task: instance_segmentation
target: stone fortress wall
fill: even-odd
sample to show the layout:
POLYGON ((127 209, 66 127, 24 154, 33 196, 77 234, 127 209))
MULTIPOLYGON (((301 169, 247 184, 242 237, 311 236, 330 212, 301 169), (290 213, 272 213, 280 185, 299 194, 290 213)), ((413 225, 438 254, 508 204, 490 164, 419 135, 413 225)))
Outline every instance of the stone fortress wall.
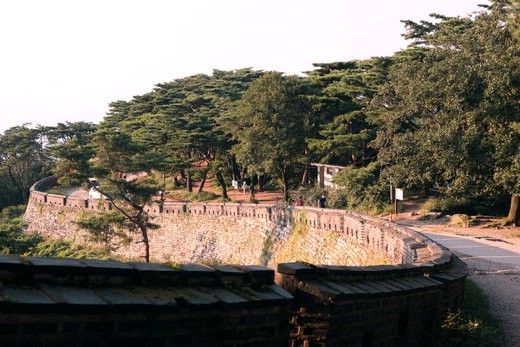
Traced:
MULTIPOLYGON (((348 211, 289 206, 216 203, 166 203, 147 206, 148 212, 155 217, 154 222, 160 225, 160 229, 149 231, 152 260, 180 263, 243 264, 276 267, 275 282, 292 296, 288 330, 288 341, 293 345, 362 346, 425 345, 439 324, 442 314, 460 303, 466 271, 465 265, 448 250, 416 232, 379 219, 348 211), (361 267, 367 264, 385 264, 361 267)), ((73 221, 83 214, 111 208, 108 202, 87 200, 45 193, 42 188, 55 182, 50 178, 33 185, 25 218, 29 223, 29 231, 38 232, 47 236, 75 241, 85 241, 85 234, 73 221)), ((142 252, 137 242, 120 251, 119 255, 136 259, 142 252)))

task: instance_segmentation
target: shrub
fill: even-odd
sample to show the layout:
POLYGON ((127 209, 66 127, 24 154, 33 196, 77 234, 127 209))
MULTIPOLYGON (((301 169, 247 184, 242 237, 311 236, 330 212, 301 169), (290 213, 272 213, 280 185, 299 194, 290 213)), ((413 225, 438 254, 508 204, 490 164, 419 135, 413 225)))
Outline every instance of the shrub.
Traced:
POLYGON ((28 252, 40 242, 43 240, 40 236, 33 234, 26 234, 24 231, 25 226, 21 218, 25 209, 25 206, 11 206, 3 209, 0 215, 0 252, 4 254, 23 254, 28 252))
POLYGON ((305 206, 309 206, 316 207, 318 199, 323 195, 327 195, 327 191, 322 188, 314 186, 311 187, 307 186, 303 186, 290 193, 290 198, 292 202, 296 202, 301 196, 305 206))
POLYGON ((175 191, 167 194, 170 198, 171 197, 188 201, 196 201, 201 202, 210 201, 215 199, 218 197, 213 193, 204 191, 200 193, 183 191, 175 191))
POLYGON ((449 312, 446 317, 434 344, 435 346, 456 347, 484 346, 491 347, 498 347, 503 345, 503 334, 499 327, 498 322, 489 312, 489 302, 487 297, 479 287, 472 280, 466 280, 464 291, 464 298, 462 308, 454 312, 449 312))
POLYGON ((86 258, 95 259, 110 259, 109 252, 107 249, 75 244, 69 242, 58 240, 47 240, 37 244, 32 250, 25 255, 32 256, 51 257, 68 258, 73 258, 82 259, 86 258))

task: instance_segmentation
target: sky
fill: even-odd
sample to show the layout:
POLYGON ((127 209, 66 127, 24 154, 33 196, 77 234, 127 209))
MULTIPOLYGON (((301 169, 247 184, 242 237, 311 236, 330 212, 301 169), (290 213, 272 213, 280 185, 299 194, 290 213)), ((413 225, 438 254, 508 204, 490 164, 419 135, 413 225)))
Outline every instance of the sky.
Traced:
POLYGON ((220 0, 14 0, 0 2, 0 133, 13 126, 29 123, 33 126, 82 121, 97 123, 103 119, 112 101, 125 100, 151 91, 156 84, 200 73, 212 74, 213 69, 231 70, 249 67, 260 70, 299 74, 313 69, 313 63, 326 63, 391 55, 409 44, 401 37, 405 27, 399 20, 428 20, 430 12, 463 17, 480 9, 477 4, 488 3, 484 0, 220 0))

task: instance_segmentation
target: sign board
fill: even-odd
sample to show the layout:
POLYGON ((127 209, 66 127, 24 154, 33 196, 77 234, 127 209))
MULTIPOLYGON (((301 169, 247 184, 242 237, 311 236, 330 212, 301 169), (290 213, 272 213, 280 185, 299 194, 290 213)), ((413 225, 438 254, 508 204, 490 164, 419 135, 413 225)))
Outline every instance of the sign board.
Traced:
POLYGON ((234 180, 231 181, 233 182, 231 182, 234 189, 237 190, 238 188, 238 181, 234 180))
POLYGON ((403 197, 404 196, 403 189, 397 188, 395 188, 395 199, 398 200, 404 200, 403 197))

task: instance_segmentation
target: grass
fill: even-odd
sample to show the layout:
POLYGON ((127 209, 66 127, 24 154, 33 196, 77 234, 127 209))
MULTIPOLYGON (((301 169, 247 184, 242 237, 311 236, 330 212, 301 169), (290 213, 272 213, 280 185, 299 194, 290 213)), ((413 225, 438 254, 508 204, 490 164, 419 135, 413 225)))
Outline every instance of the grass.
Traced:
POLYGON ((213 193, 204 191, 200 193, 183 191, 175 191, 171 192, 168 192, 167 195, 169 197, 180 199, 188 201, 196 201, 201 202, 210 201, 216 199, 217 197, 218 196, 213 193))
POLYGON ((520 238, 520 231, 513 231, 509 233, 508 236, 508 237, 515 238, 520 238))
POLYGON ((422 209, 426 211, 428 210, 433 211, 443 212, 452 214, 455 213, 463 213, 466 211, 470 210, 470 204, 469 200, 460 198, 461 199, 442 197, 444 198, 430 198, 423 204, 422 209))
POLYGON ((466 280, 464 291, 464 298, 462 308, 456 311, 448 313, 444 321, 437 339, 434 346, 452 347, 478 347, 498 347, 503 345, 503 333, 498 324, 497 320, 489 311, 489 301, 487 297, 480 287, 471 280, 466 280))

